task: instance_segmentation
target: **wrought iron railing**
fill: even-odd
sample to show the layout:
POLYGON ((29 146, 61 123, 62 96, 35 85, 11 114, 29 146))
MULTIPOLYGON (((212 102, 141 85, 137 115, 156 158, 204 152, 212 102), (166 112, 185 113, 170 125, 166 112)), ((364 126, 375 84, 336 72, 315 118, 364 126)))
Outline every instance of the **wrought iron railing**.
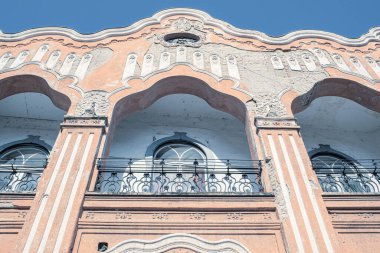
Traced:
POLYGON ((235 194, 250 194, 263 192, 261 177, 262 168, 261 161, 245 160, 207 160, 207 162, 203 162, 196 160, 182 160, 180 161, 167 159, 163 160, 129 159, 106 159, 102 158, 97 161, 98 171, 99 169, 96 187, 97 192, 117 194, 139 194, 143 193, 160 194, 170 193, 181 194, 191 193, 196 194, 216 193, 235 194))
POLYGON ((317 176, 322 189, 325 192, 341 192, 364 193, 375 193, 380 192, 380 174, 379 176, 380 163, 380 159, 365 159, 363 160, 354 160, 356 161, 345 160, 337 165, 333 166, 326 161, 320 160, 312 161, 313 168, 317 176))
POLYGON ((43 171, 47 164, 47 159, 30 159, 26 162, 21 159, 13 159, 11 160, 0 160, 0 192, 35 192, 41 175, 43 171))

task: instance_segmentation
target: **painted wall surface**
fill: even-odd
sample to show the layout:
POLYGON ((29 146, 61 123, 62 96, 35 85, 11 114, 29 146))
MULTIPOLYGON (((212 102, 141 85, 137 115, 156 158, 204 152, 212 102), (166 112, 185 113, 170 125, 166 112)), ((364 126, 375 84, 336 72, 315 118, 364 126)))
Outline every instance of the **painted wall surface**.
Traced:
POLYGON ((216 110, 212 108, 203 100, 194 96, 188 95, 170 95, 159 100, 150 107, 143 111, 135 113, 127 117, 117 128, 113 141, 109 157, 139 158, 144 158, 148 147, 155 141, 163 138, 172 136, 177 132, 184 132, 189 137, 201 143, 215 153, 215 158, 224 159, 250 159, 249 149, 243 123, 235 118, 225 113, 216 110))
POLYGON ((60 124, 63 120, 64 111, 57 108, 47 96, 36 93, 22 93, 5 98, 0 101, 0 147, 9 143, 22 141, 29 138, 32 136, 37 139, 44 142, 52 147, 54 144, 60 129, 60 124))
POLYGON ((323 97, 316 100, 304 111, 296 115, 298 121, 301 126, 301 133, 308 151, 319 148, 319 144, 330 145, 331 148, 343 153, 355 159, 374 159, 379 157, 380 153, 380 113, 369 110, 358 104, 347 99, 336 97, 323 97))
POLYGON ((39 139, 47 144, 52 147, 54 144, 56 139, 59 132, 59 124, 62 122, 60 121, 40 120, 10 117, 0 117, 0 146, 2 146, 12 142, 16 142, 24 140, 31 136, 39 137, 39 139))

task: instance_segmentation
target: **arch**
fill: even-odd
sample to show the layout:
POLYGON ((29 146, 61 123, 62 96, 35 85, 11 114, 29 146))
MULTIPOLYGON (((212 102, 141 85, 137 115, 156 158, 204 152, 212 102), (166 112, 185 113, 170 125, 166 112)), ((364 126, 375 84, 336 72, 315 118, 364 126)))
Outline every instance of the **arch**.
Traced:
POLYGON ((71 99, 66 95, 50 87, 46 79, 39 76, 33 75, 15 75, 7 77, 0 79, 0 100, 13 95, 21 93, 30 92, 40 93, 45 95, 49 97, 55 106, 65 111, 69 110, 71 103, 71 99))
POLYGON ((41 175, 47 164, 49 152, 44 146, 34 143, 21 143, 6 148, 6 149, 0 151, 0 192, 35 192, 41 175))
POLYGON ((329 96, 333 96, 342 97, 353 101, 373 111, 380 112, 380 92, 376 90, 358 82, 354 80, 339 78, 327 78, 323 80, 318 82, 307 92, 301 95, 300 95, 293 91, 286 93, 282 98, 282 100, 288 109, 288 113, 293 115, 302 111, 306 109, 310 105, 312 101, 320 97, 329 96))
POLYGON ((188 94, 197 96, 203 99, 212 107, 216 109, 230 114, 237 118, 244 123, 246 115, 245 103, 252 99, 249 95, 241 91, 234 87, 235 83, 231 80, 217 80, 213 77, 204 73, 197 72, 193 70, 188 66, 177 66, 167 71, 150 76, 147 80, 135 79, 129 81, 131 87, 118 92, 113 93, 109 98, 114 107, 112 115, 112 120, 120 121, 123 118, 131 113, 144 109, 152 104, 158 99, 167 95, 176 94, 188 94))
POLYGON ((141 240, 133 239, 125 241, 117 245, 111 249, 106 252, 111 253, 120 253, 124 252, 137 253, 143 252, 147 253, 151 252, 160 253, 167 252, 167 251, 180 248, 181 249, 186 249, 201 253, 215 252, 224 253, 231 252, 238 253, 249 253, 250 251, 239 243, 233 240, 223 240, 215 242, 208 241, 201 238, 197 236, 189 234, 170 234, 154 240, 149 241, 147 240, 141 240))
POLYGON ((105 156, 109 153, 113 135, 118 124, 126 117, 132 113, 145 109, 162 97, 173 94, 190 94, 201 98, 207 102, 213 108, 227 113, 233 116, 239 120, 245 125, 247 124, 246 117, 247 110, 246 103, 252 100, 251 96, 235 88, 233 80, 217 80, 212 76, 195 71, 188 66, 183 65, 179 65, 167 71, 151 76, 147 80, 137 79, 130 80, 129 84, 131 85, 129 89, 124 89, 118 92, 114 92, 110 95, 109 99, 111 106, 110 113, 112 113, 109 133, 103 153, 105 156), (180 76, 178 73, 184 73, 180 76))

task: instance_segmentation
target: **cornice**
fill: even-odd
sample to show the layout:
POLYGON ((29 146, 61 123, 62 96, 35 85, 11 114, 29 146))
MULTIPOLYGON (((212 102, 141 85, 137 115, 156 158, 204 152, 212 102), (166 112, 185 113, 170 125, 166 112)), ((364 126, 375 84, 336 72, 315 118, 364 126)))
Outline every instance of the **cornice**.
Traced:
POLYGON ((380 42, 380 27, 371 28, 368 33, 363 35, 358 38, 347 38, 333 33, 314 30, 303 30, 292 32, 280 37, 272 37, 258 31, 239 29, 223 21, 214 18, 202 11, 193 9, 183 8, 176 8, 161 11, 149 18, 143 19, 127 27, 108 29, 92 34, 81 34, 72 29, 59 27, 48 27, 32 29, 13 34, 5 34, 0 31, 0 41, 5 42, 12 42, 19 41, 39 36, 64 36, 80 42, 93 42, 98 41, 112 37, 121 36, 127 36, 135 33, 148 26, 160 24, 163 19, 173 16, 179 16, 183 15, 193 17, 204 22, 205 25, 210 25, 219 28, 228 34, 237 37, 251 39, 255 39, 267 44, 274 45, 285 45, 298 40, 305 39, 321 39, 335 42, 345 46, 359 47, 367 45, 370 42, 380 42))

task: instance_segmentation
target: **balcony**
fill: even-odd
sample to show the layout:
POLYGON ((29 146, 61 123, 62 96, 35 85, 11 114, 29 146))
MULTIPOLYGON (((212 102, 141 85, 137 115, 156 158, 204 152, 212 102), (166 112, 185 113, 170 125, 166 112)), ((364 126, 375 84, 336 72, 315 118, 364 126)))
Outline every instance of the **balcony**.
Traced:
POLYGON ((250 195, 263 192, 261 178, 262 166, 261 161, 255 160, 208 160, 202 165, 197 159, 193 160, 176 160, 164 159, 160 160, 130 159, 112 159, 100 158, 97 162, 98 172, 99 170, 96 187, 97 192, 112 194, 125 194, 129 195, 138 194, 241 194, 250 195))
POLYGON ((37 159, 29 158, 27 162, 23 159, 18 159, 6 160, 0 160, 0 192, 18 193, 35 192, 41 175, 47 164, 47 159, 37 159))
POLYGON ((337 192, 360 193, 380 193, 380 178, 378 171, 380 164, 380 159, 347 160, 337 160, 333 161, 330 159, 323 160, 320 159, 311 161, 313 168, 317 176, 322 189, 325 192, 337 192))

